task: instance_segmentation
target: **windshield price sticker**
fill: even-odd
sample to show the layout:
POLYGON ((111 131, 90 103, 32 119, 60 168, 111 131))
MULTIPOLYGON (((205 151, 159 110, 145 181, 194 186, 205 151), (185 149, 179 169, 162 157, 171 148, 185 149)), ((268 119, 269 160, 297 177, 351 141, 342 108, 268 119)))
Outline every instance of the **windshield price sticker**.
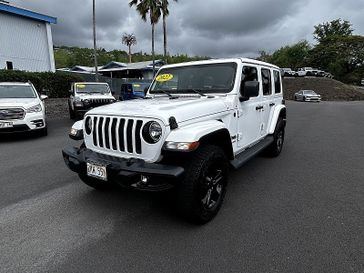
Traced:
POLYGON ((172 80, 174 76, 171 74, 161 74, 156 77, 156 81, 160 82, 164 82, 172 80))
POLYGON ((83 88, 87 87, 83 84, 79 84, 78 83, 77 88, 81 89, 85 89, 83 88))

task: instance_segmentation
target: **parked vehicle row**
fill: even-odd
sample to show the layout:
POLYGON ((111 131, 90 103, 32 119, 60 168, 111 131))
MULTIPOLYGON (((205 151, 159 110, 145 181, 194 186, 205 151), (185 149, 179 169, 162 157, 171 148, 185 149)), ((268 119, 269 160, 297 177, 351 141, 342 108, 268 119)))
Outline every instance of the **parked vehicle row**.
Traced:
POLYGON ((304 68, 300 68, 296 71, 295 71, 290 68, 282 68, 281 71, 283 77, 304 77, 308 76, 317 77, 322 77, 333 78, 333 75, 327 72, 317 69, 310 67, 302 67, 304 68))

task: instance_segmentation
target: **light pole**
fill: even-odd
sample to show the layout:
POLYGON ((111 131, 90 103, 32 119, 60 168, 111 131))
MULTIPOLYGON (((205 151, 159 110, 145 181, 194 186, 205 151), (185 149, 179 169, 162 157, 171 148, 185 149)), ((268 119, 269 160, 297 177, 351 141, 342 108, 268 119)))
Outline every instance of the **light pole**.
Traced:
POLYGON ((96 35, 96 5, 95 0, 93 0, 93 35, 94 53, 95 71, 95 81, 97 82, 99 81, 98 74, 98 69, 97 52, 96 35))

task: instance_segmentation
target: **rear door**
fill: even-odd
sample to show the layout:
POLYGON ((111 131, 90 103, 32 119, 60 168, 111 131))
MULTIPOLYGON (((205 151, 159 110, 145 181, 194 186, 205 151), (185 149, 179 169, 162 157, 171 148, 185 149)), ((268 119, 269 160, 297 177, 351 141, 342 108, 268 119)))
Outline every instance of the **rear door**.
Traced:
POLYGON ((262 100, 262 104, 263 108, 261 110, 262 122, 260 130, 260 134, 261 136, 265 136, 267 134, 271 113, 274 106, 273 101, 273 91, 272 70, 268 68, 262 68, 261 70, 262 86, 263 95, 262 100))
MULTIPOLYGON (((250 98, 248 101, 239 102, 238 109, 238 142, 237 140, 239 150, 243 149, 255 143, 260 138, 261 116, 260 110, 262 97, 261 96, 261 89, 259 95, 260 96, 250 98)), ((242 71, 242 78, 241 85, 243 86, 246 81, 260 81, 260 77, 258 72, 259 68, 253 65, 244 65, 242 71)))

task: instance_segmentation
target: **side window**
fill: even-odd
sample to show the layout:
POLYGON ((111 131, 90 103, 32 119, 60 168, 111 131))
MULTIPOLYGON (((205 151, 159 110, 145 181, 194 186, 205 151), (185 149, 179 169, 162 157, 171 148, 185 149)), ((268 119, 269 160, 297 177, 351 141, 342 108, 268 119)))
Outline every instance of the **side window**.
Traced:
POLYGON ((262 77, 263 90, 263 94, 264 96, 271 95, 272 93, 272 88, 271 73, 269 69, 264 69, 264 67, 261 71, 262 77))
POLYGON ((275 93, 277 94, 282 92, 281 87, 281 77, 279 71, 274 71, 273 73, 274 77, 275 93))
POLYGON ((258 71, 256 67, 249 66, 245 66, 243 67, 242 76, 242 84, 243 84, 248 81, 258 81, 258 71))

